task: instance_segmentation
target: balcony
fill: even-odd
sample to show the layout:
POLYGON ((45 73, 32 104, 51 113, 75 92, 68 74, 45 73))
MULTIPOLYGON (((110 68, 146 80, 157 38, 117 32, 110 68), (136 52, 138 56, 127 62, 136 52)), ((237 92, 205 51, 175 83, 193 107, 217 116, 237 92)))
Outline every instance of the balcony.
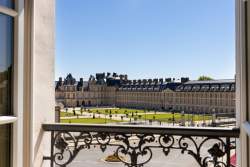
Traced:
MULTIPOLYGON (((148 126, 115 125, 98 125, 76 124, 62 124, 57 123, 53 124, 43 124, 44 131, 51 134, 51 150, 50 155, 45 155, 43 160, 50 160, 50 167, 58 166, 65 167, 71 164, 80 152, 89 149, 100 149, 104 153, 107 149, 112 149, 118 160, 128 167, 140 167, 147 166, 154 156, 154 152, 156 149, 162 153, 166 158, 172 151, 180 151, 181 154, 186 154, 195 160, 198 166, 203 167, 231 167, 230 157, 235 154, 236 144, 236 140, 239 136, 240 131, 236 128, 210 128, 170 127, 148 126)), ((182 167, 184 162, 180 162, 182 167)))

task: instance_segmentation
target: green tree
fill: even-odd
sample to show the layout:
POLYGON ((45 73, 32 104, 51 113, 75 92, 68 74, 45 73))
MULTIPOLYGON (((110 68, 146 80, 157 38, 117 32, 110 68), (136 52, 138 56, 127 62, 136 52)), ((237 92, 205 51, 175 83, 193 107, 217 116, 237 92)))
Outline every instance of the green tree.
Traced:
POLYGON ((201 81, 212 80, 214 79, 208 76, 203 75, 199 77, 198 80, 201 81))
POLYGON ((83 109, 82 106, 80 110, 82 116, 83 113, 83 109))

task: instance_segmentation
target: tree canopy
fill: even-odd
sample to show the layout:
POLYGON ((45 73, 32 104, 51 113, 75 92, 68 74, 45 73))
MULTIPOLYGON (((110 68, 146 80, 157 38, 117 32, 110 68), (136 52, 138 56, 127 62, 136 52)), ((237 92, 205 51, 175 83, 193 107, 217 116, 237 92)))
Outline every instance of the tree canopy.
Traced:
POLYGON ((198 80, 201 81, 212 80, 214 79, 208 76, 203 75, 199 77, 198 80))

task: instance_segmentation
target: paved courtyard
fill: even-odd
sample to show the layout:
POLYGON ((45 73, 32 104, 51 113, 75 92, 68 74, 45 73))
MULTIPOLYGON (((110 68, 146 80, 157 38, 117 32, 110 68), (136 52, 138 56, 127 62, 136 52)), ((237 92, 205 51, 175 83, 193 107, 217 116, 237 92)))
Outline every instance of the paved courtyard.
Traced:
MULTIPOLYGON (((180 150, 175 150, 171 151, 169 155, 165 156, 161 149, 153 149, 153 156, 152 160, 147 164, 143 166, 146 167, 199 167, 199 166, 195 160, 189 155, 185 154, 181 154, 180 150)), ((81 151, 76 158, 69 166, 70 167, 124 167, 124 164, 119 162, 111 163, 106 162, 102 159, 109 155, 113 154, 114 150, 109 148, 106 152, 102 153, 103 152, 99 149, 94 149, 81 151)))
MULTIPOLYGON (((99 147, 99 146, 94 147, 92 146, 90 147, 92 148, 88 149, 81 150, 74 160, 70 163, 69 167, 124 167, 124 164, 120 162, 112 162, 112 163, 104 161, 105 158, 110 155, 114 155, 113 154, 116 149, 116 146, 108 146, 106 151, 103 153, 99 147)), ((162 148, 152 148, 152 151, 153 155, 151 161, 144 165, 144 167, 195 167, 199 167, 199 166, 193 157, 186 152, 182 154, 180 149, 171 149, 170 153, 166 156, 165 155, 162 150, 162 148)), ((200 153, 203 158, 207 156, 209 156, 208 149, 209 149, 218 141, 213 140, 206 142, 201 149, 200 153)), ((191 143, 187 141, 189 143, 189 147, 187 147, 195 152, 194 145, 191 143)), ((203 139, 201 138, 195 138, 196 144, 197 144, 203 141, 203 139)), ((143 157, 138 159, 139 163, 142 158, 147 159, 148 154, 143 157)), ((223 162, 227 159, 224 157, 223 162)), ((234 151, 230 153, 232 153, 231 156, 234 152, 234 151)))

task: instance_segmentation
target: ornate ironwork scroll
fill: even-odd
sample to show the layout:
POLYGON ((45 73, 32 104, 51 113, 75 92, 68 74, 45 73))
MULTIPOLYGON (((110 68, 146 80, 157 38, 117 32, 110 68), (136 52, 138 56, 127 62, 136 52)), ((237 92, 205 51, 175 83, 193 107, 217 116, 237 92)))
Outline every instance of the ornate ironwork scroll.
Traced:
POLYGON ((187 135, 158 134, 150 133, 145 134, 137 133, 126 133, 118 132, 120 133, 102 132, 80 132, 58 131, 51 131, 51 156, 45 158, 51 160, 51 167, 55 165, 62 167, 65 167, 72 162, 81 150, 99 147, 103 152, 106 151, 107 147, 113 147, 118 158, 123 163, 128 167, 142 167, 152 159, 153 155, 153 148, 161 149, 165 156, 168 156, 171 150, 180 150, 181 153, 188 154, 195 159, 198 165, 202 167, 230 167, 230 154, 235 147, 235 142, 233 142, 235 138, 212 136, 206 137, 187 135))

